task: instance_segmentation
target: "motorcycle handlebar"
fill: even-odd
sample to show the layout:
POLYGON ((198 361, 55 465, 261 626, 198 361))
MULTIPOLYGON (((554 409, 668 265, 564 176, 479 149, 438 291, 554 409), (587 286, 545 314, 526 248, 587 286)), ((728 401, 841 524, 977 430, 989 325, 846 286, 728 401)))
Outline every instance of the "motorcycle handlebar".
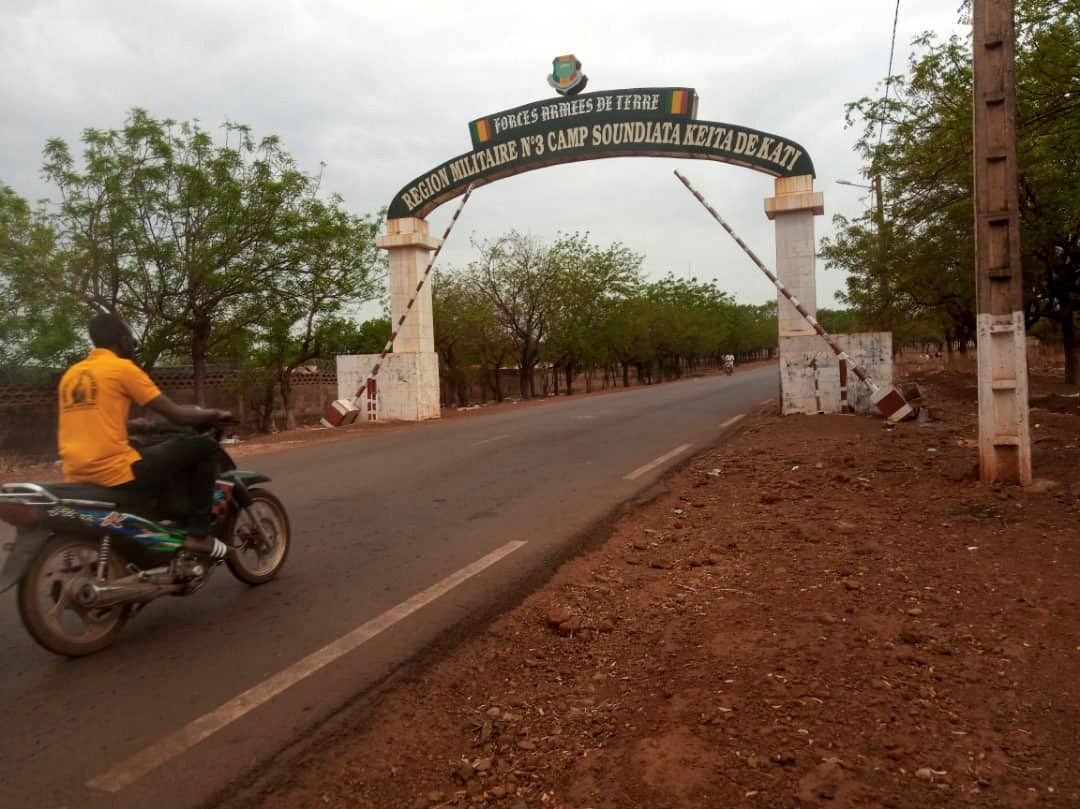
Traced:
POLYGON ((239 419, 230 413, 223 417, 219 417, 199 425, 181 425, 165 420, 148 420, 136 419, 128 421, 128 431, 131 436, 144 438, 149 440, 162 439, 172 436, 177 436, 201 434, 211 434, 218 442, 223 437, 226 426, 239 424, 239 419))

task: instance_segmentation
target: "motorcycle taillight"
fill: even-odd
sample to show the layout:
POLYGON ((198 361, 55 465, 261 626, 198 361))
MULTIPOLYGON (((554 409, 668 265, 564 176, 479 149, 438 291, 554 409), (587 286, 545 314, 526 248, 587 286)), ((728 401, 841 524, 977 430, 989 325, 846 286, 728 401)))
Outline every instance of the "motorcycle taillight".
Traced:
POLYGON ((42 516, 40 507, 19 503, 8 503, 0 502, 0 520, 8 523, 14 526, 19 526, 31 524, 40 520, 42 516))

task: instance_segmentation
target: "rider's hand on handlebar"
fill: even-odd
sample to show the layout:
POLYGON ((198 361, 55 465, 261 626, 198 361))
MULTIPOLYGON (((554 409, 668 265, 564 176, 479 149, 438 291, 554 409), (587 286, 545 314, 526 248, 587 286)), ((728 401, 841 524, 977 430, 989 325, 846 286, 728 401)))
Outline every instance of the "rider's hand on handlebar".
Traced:
POLYGON ((207 422, 218 424, 235 423, 237 420, 230 411, 221 409, 208 409, 207 412, 208 415, 207 422))

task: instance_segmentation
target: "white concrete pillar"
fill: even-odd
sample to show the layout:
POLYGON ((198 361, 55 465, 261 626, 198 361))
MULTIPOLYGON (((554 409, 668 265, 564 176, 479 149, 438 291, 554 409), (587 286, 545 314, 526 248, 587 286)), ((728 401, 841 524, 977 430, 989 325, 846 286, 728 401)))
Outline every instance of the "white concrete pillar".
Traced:
POLYGON ((439 246, 439 239, 430 235, 426 220, 412 217, 388 220, 386 234, 377 238, 377 246, 388 251, 392 326, 396 327, 402 315, 406 314, 408 303, 415 295, 416 300, 399 328, 392 349, 394 353, 434 352, 434 342, 430 278, 417 294, 417 288, 428 262, 428 254, 439 246))
MULTIPOLYGON (((813 177, 809 175, 775 179, 775 196, 764 200, 766 216, 774 222, 776 253, 775 267, 778 278, 800 302, 809 314, 816 315, 816 289, 815 266, 816 245, 814 229, 814 217, 824 213, 823 194, 813 190, 813 177)), ((779 312, 779 333, 781 337, 817 334, 815 330, 783 295, 778 294, 779 312)))
MULTIPOLYGON (((774 222, 776 254, 775 266, 778 279, 811 315, 816 315, 816 244, 813 218, 824 213, 823 194, 813 190, 813 177, 809 175, 775 179, 775 196, 764 199, 766 217, 774 222)), ((833 361, 831 351, 812 326, 786 297, 778 292, 779 348, 781 375, 780 401, 782 414, 831 412, 831 395, 823 398, 819 369, 833 361)))
POLYGON ((439 246, 440 240, 430 235, 426 219, 408 217, 387 220, 387 233, 377 239, 377 246, 388 251, 391 301, 391 327, 397 332, 391 350, 376 378, 380 418, 406 420, 421 420, 440 417, 438 359, 435 351, 430 277, 423 279, 430 253, 439 246))

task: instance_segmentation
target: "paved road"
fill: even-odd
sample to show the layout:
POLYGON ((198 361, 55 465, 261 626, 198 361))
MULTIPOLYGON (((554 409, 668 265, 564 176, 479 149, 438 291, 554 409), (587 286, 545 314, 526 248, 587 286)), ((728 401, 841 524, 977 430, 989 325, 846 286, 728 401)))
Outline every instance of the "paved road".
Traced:
POLYGON ((295 547, 282 577, 267 586, 248 590, 223 572, 193 599, 155 601, 104 653, 75 662, 55 657, 34 645, 20 626, 12 592, 0 596, 0 805, 6 809, 183 809, 203 804, 239 774, 264 760, 435 640, 517 586, 618 505, 648 487, 667 468, 717 440, 728 420, 777 393, 776 368, 772 366, 723 376, 365 434, 354 439, 253 457, 243 465, 269 472, 292 517, 295 547))

